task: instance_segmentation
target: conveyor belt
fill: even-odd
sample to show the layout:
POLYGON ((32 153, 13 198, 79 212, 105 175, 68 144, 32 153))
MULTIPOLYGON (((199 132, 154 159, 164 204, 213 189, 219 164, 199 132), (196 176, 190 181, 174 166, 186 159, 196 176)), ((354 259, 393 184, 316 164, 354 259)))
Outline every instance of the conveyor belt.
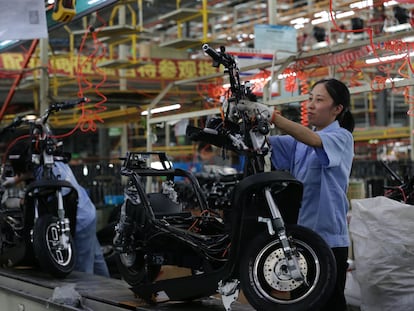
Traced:
MULTIPOLYGON (((51 311, 58 310, 62 311, 73 310, 118 311, 132 310, 143 311, 165 311, 170 310, 179 311, 183 310, 212 311, 223 311, 224 308, 220 299, 214 298, 208 298, 198 301, 181 303, 175 302, 160 303, 156 305, 149 305, 137 298, 124 281, 76 272, 72 272, 69 276, 64 279, 55 279, 46 274, 30 268, 12 269, 8 269, 0 268, 0 310, 10 310, 51 311), (77 305, 72 301, 79 302, 79 300, 52 300, 53 294, 56 288, 73 288, 81 297, 80 301, 81 305, 77 305)), ((250 311, 255 309, 246 304, 236 302, 232 304, 232 310, 237 311, 250 311)))

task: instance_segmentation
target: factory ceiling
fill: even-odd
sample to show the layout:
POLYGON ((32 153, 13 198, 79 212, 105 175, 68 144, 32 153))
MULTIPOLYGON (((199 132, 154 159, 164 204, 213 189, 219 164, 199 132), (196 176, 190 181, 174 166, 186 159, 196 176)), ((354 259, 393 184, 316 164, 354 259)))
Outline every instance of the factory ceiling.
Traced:
MULTIPOLYGON (((57 24, 50 28, 47 43, 47 66, 41 65, 41 57, 45 55, 40 42, 24 41, 0 53, 0 58, 3 63, 0 72, 0 101, 4 103, 1 124, 6 124, 17 114, 39 111, 43 102, 60 101, 85 96, 89 98, 91 108, 96 107, 105 119, 105 126, 139 118, 141 112, 151 105, 181 104, 181 112, 190 112, 196 110, 206 110, 218 107, 222 83, 222 69, 212 68, 210 59, 201 51, 201 44, 207 43, 216 48, 222 45, 250 49, 254 49, 254 25, 262 24, 294 25, 298 30, 298 40, 313 37, 316 26, 311 20, 316 12, 329 9, 331 2, 326 0, 313 2, 301 1, 278 1, 272 9, 270 4, 277 1, 259 0, 240 1, 196 0, 167 1, 161 0, 122 0, 109 2, 98 10, 77 15, 69 22, 57 24), (291 23, 296 18, 308 19, 306 26, 291 23), (47 92, 41 83, 48 77, 47 92), (27 66, 22 65, 28 58, 30 62, 27 66)), ((378 68, 370 66, 357 67, 355 62, 372 55, 372 51, 366 47, 376 44, 366 36, 362 39, 355 37, 343 45, 335 43, 321 48, 314 44, 299 50, 291 61, 278 61, 276 65, 270 59, 257 67, 264 71, 270 68, 279 74, 286 68, 297 68, 297 64, 309 66, 300 68, 309 73, 308 77, 327 75, 338 72, 351 84, 359 78, 359 86, 371 86, 378 68), (344 68, 344 64, 353 63, 353 67, 344 68)), ((361 8, 355 13, 366 21, 372 20, 376 7, 383 7, 383 1, 374 1, 369 8, 361 8)), ((398 39, 409 36, 412 32, 411 27, 400 33, 384 33, 381 40, 376 34, 373 38, 379 42, 398 39)), ((337 14, 349 11, 355 1, 340 0, 335 2, 337 14)), ((60 126, 71 126, 77 116, 69 113, 64 121, 60 120, 60 126)), ((326 31, 330 29, 337 37, 336 25, 328 20, 321 24, 326 31)), ((340 24, 351 29, 351 17, 340 24)), ((45 3, 45 10, 50 11, 51 6, 45 3)), ((396 54, 396 50, 384 52, 396 54)), ((410 9, 410 4, 402 4, 410 9)), ((397 71, 398 65, 392 70, 397 71)))

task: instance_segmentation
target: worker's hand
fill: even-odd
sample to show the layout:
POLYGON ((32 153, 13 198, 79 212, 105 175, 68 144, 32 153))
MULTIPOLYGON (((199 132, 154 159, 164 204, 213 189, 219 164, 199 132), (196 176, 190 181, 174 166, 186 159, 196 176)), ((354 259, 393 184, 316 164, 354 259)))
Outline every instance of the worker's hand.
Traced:
POLYGON ((250 118, 254 118, 272 122, 272 117, 274 110, 275 109, 271 106, 266 105, 256 102, 254 102, 246 100, 241 100, 238 104, 237 106, 238 110, 242 112, 246 112, 250 118))
POLYGON ((16 184, 16 180, 15 177, 5 177, 4 181, 3 179, 1 186, 6 188, 14 186, 16 184))

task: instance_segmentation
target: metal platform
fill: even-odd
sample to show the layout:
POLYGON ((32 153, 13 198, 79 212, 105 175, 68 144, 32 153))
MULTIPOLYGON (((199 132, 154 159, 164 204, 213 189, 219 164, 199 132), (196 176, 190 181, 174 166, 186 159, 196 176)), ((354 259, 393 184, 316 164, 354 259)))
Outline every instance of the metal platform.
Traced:
MULTIPOLYGON (((124 310, 153 311, 171 310, 178 311, 190 310, 205 311, 224 310, 221 300, 215 297, 189 302, 165 302, 154 305, 149 305, 135 296, 127 284, 121 280, 74 272, 64 279, 56 279, 46 274, 30 268, 10 269, 0 268, 0 310, 25 310, 36 311, 73 310, 120 311, 124 310), (73 293, 78 294, 77 299, 73 299, 73 293), (57 291, 66 294, 56 296, 57 291)), ((233 311, 249 311, 254 310, 251 306, 236 301, 232 306, 233 311)))

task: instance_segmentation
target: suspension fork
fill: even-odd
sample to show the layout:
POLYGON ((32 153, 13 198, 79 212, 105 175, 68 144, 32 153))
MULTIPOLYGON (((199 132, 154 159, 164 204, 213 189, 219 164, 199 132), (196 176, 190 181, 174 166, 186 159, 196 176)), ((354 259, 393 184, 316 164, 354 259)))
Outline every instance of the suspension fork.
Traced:
POLYGON ((69 240, 68 238, 70 231, 69 219, 65 217, 65 211, 64 207, 62 189, 58 189, 57 191, 56 189, 57 203, 58 201, 57 208, 58 222, 58 226, 60 229, 61 233, 59 238, 62 245, 67 249, 69 240))
POLYGON ((288 238, 286 232, 285 224, 279 209, 275 201, 274 200, 269 187, 265 187, 265 196, 272 218, 267 218, 259 217, 258 221, 266 224, 270 235, 277 235, 282 245, 284 254, 286 259, 287 266, 290 273, 293 278, 298 281, 302 281, 306 282, 304 275, 301 272, 300 268, 295 251, 291 246, 288 238))

